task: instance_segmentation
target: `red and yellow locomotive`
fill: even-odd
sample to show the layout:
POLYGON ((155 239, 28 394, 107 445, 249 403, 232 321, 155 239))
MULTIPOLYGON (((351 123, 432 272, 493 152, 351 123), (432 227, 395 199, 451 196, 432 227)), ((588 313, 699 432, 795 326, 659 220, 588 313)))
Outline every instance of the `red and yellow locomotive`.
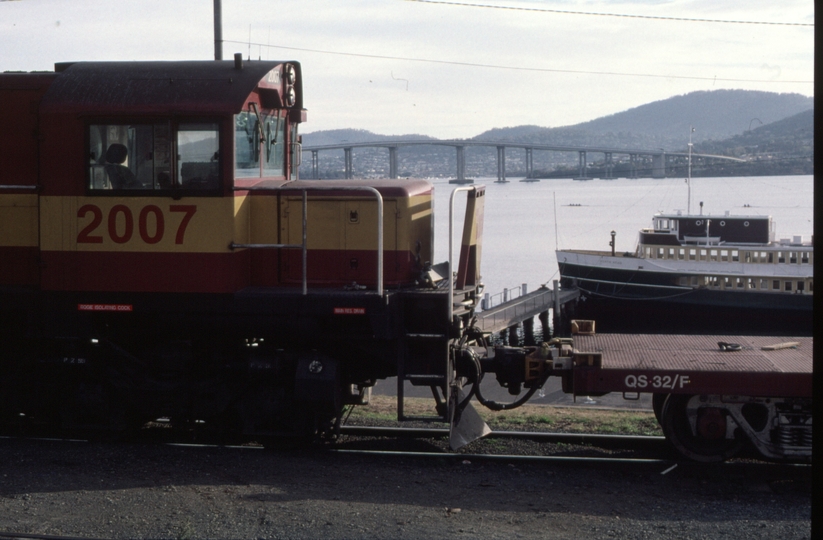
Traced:
POLYGON ((300 157, 299 124, 305 120, 301 70, 298 62, 245 62, 237 56, 234 62, 86 62, 57 64, 54 73, 0 73, 0 343, 0 422, 22 422, 64 427, 124 428, 163 416, 185 425, 200 424, 259 435, 318 430, 339 414, 344 404, 360 402, 378 377, 418 374, 447 394, 451 342, 460 326, 467 327, 476 295, 477 267, 465 260, 460 312, 449 306, 449 287, 437 287, 430 268, 433 241, 432 186, 424 181, 302 181, 296 178, 300 157))

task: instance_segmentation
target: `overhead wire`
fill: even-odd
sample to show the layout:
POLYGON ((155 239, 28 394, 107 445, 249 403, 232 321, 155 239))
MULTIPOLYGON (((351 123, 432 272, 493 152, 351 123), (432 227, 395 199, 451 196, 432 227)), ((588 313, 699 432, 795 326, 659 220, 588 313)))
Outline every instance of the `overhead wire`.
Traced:
POLYGON ((458 66, 534 72, 615 76, 673 79, 730 82, 814 84, 814 80, 796 80, 729 78, 710 76, 698 76, 621 72, 559 69, 516 66, 430 59, 421 58, 334 51, 258 43, 246 41, 228 40, 223 40, 224 43, 233 43, 238 44, 322 54, 388 60, 394 60, 458 66))
POLYGON ((402 0, 409 2, 478 8, 551 13, 558 14, 610 17, 686 22, 730 24, 741 24, 783 26, 814 27, 813 23, 758 21, 734 20, 663 16, 592 12, 516 6, 508 6, 457 2, 442 0, 402 0))

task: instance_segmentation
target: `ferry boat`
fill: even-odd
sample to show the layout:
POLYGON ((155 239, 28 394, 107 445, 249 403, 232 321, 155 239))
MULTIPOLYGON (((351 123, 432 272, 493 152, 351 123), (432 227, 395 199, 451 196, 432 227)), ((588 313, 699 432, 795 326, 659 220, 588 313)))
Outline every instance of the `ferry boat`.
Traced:
POLYGON ((581 299, 575 308, 575 316, 597 320, 598 331, 653 330, 719 333, 740 330, 780 333, 811 333, 813 309, 813 237, 806 240, 799 236, 775 240, 775 225, 770 216, 744 215, 702 215, 702 202, 700 215, 678 213, 653 215, 651 228, 640 229, 637 247, 634 253, 614 253, 614 231, 611 251, 561 250, 556 251, 562 287, 577 287, 581 293, 581 299))

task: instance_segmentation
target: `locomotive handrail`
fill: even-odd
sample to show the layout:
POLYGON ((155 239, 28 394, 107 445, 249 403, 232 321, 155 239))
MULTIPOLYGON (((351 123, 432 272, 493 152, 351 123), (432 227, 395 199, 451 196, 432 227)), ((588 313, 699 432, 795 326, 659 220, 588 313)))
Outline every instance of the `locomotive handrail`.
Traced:
POLYGON ((32 190, 36 190, 41 188, 37 185, 4 185, 0 184, 0 189, 17 190, 17 189, 32 190))
POLYGON ((454 283, 453 248, 453 226, 454 202, 455 194, 460 191, 471 191, 477 189, 473 186, 469 187, 459 187, 454 189, 451 194, 450 199, 449 226, 449 270, 450 274, 449 279, 449 299, 448 320, 452 322, 453 314, 454 283))
POLYGON ((384 206, 382 196, 376 188, 368 186, 331 186, 293 187, 288 185, 277 188, 234 187, 234 191, 253 191, 272 192, 289 190, 294 191, 298 190, 302 192, 303 200, 302 244, 240 244, 230 243, 230 249, 244 248, 259 249, 296 248, 301 247, 303 263, 302 276, 303 295, 307 295, 307 191, 368 191, 374 194, 378 202, 377 222, 378 228, 377 241, 378 245, 377 254, 377 280, 376 291, 379 296, 384 296, 383 279, 383 210, 384 206))

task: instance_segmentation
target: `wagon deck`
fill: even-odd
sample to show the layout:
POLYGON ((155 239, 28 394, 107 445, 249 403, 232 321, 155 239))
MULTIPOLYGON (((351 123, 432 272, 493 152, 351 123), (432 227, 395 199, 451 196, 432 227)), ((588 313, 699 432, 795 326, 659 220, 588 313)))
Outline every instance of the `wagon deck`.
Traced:
POLYGON ((812 397, 813 337, 716 336, 609 334, 574 335, 575 362, 573 384, 574 394, 591 395, 613 392, 633 393, 640 392, 698 394, 753 395, 764 397, 812 397))

